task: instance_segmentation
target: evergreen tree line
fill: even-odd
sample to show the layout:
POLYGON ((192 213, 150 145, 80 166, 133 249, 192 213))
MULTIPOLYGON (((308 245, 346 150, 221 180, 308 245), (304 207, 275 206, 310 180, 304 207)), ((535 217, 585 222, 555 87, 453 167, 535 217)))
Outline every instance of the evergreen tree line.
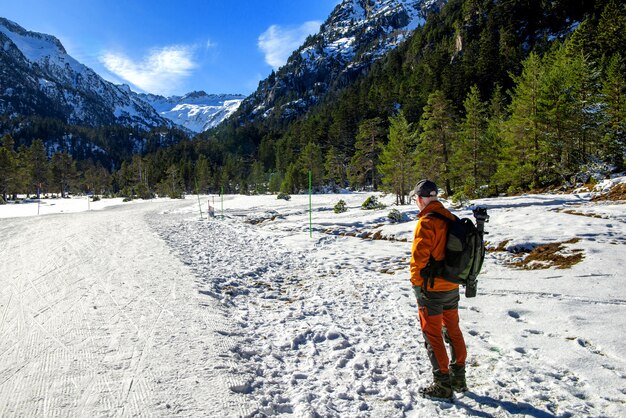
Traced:
POLYGON ((158 128, 148 132, 121 126, 103 126, 95 128, 68 125, 55 119, 34 116, 11 119, 5 117, 0 120, 0 129, 8 133, 0 138, 0 195, 2 202, 19 194, 36 195, 40 193, 65 196, 69 193, 89 193, 99 195, 113 195, 129 197, 153 197, 158 190, 163 195, 181 196, 184 189, 174 177, 180 177, 180 171, 189 169, 184 165, 161 159, 163 149, 188 139, 186 134, 176 129, 158 128), (167 184, 173 184, 173 191, 167 188, 167 184), (169 171, 170 178, 165 181, 169 171), (170 168, 174 164, 176 171, 170 168))
POLYGON ((23 144, 18 146, 11 134, 5 134, 0 140, 0 203, 17 199, 18 195, 35 196, 43 195, 65 197, 69 194, 87 194, 148 199, 157 195, 181 198, 187 193, 248 192, 247 183, 235 184, 231 180, 244 170, 244 160, 226 152, 223 145, 213 141, 194 141, 185 138, 174 145, 159 148, 154 152, 143 155, 135 154, 130 158, 121 162, 118 168, 109 169, 100 163, 91 159, 77 160, 68 151, 57 151, 50 154, 49 149, 41 139, 36 139, 28 146, 23 144))
MULTIPOLYGON (((193 171, 191 163, 172 163, 166 159, 158 159, 163 154, 153 154, 146 156, 135 154, 130 161, 123 161, 119 169, 111 171, 99 164, 95 164, 91 159, 77 161, 67 151, 58 151, 49 156, 46 147, 41 139, 34 140, 30 146, 22 145, 15 149, 15 142, 11 135, 7 134, 2 137, 0 147, 0 203, 18 199, 18 194, 41 197, 42 196, 65 197, 69 194, 90 194, 102 196, 121 196, 131 198, 152 198, 156 194, 178 198, 193 188, 189 180, 186 187, 181 174, 193 171)), ((198 169, 195 173, 201 174, 203 165, 207 168, 206 158, 201 155, 196 165, 198 169)), ((200 177, 201 184, 206 184, 207 174, 200 177)))

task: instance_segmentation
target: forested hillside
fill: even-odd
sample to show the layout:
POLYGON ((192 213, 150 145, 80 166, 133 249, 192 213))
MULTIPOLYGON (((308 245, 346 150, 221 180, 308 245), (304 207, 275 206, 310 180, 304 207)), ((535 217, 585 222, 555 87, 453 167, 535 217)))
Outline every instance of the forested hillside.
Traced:
MULTIPOLYGON (((356 189, 382 189, 395 193, 402 203, 417 178, 426 176, 440 183, 447 194, 467 198, 517 192, 589 181, 583 174, 592 170, 606 174, 623 170, 626 147, 626 5, 616 0, 585 1, 449 0, 439 13, 429 14, 425 24, 414 31, 411 37, 350 84, 330 89, 324 99, 301 116, 289 118, 274 113, 248 122, 240 115, 190 141, 127 158, 104 190, 132 195, 151 194, 161 183, 161 191, 176 195, 183 191, 262 193, 266 191, 296 193, 307 188, 309 170, 315 187, 350 187, 356 189)), ((11 183, 5 179, 31 175, 25 167, 19 176, 3 176, 0 192, 7 194, 25 191, 24 186, 39 183, 31 180, 11 183)), ((5 150, 0 152, 0 171, 20 160, 5 140, 5 150)), ((83 190, 93 190, 86 181, 87 171, 78 170, 70 188, 82 183, 83 190)), ((59 189, 50 183, 49 190, 59 189)))
POLYGON ((333 92, 327 100, 298 121, 285 124, 281 119, 269 119, 253 125, 225 124, 212 136, 239 156, 251 177, 238 179, 255 188, 269 180, 287 192, 295 192, 306 185, 306 172, 313 170, 315 185, 334 184, 356 187, 384 187, 403 196, 417 177, 428 176, 444 184, 447 194, 462 193, 469 197, 524 190, 565 183, 591 163, 604 163, 606 171, 624 169, 624 61, 619 52, 626 50, 626 17, 623 5, 616 1, 576 2, 476 1, 449 1, 439 15, 431 15, 423 28, 418 28, 410 40, 391 53, 366 76, 347 88, 333 92))

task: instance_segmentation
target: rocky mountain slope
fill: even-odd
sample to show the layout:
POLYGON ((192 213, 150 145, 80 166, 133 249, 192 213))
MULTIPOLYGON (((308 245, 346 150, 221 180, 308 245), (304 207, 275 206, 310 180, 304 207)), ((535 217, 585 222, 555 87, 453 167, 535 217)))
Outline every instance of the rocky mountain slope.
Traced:
POLYGON ((10 20, 0 18, 0 98, 0 113, 10 116, 35 115, 60 119, 69 124, 92 126, 111 125, 122 125, 146 130, 158 126, 172 126, 171 122, 158 114, 151 106, 144 102, 126 86, 118 86, 106 81, 89 68, 77 61, 67 53, 60 41, 54 36, 28 31, 10 20))
POLYGON ((258 89, 242 103, 236 117, 243 120, 257 120, 273 116, 285 119, 303 113, 311 106, 318 102, 330 89, 351 83, 360 75, 367 71, 371 64, 402 42, 412 30, 423 24, 427 14, 438 11, 446 0, 385 0, 381 1, 361 0, 345 0, 335 8, 318 33, 309 37, 301 47, 293 53, 286 64, 259 84, 258 89))

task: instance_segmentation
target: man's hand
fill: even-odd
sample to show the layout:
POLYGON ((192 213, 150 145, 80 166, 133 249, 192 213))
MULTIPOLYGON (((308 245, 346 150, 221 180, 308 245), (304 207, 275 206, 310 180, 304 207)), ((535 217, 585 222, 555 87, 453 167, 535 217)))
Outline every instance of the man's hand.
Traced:
POLYGON ((415 294, 416 300, 419 300, 421 295, 422 291, 421 287, 417 286, 412 286, 414 294, 415 294))

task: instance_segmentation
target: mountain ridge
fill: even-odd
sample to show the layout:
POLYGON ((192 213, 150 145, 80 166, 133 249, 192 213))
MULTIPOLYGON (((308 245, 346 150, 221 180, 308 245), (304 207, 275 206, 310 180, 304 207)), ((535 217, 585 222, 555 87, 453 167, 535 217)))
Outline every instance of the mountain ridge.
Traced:
POLYGON ((437 12, 447 0, 385 0, 378 2, 372 2, 368 0, 343 0, 331 13, 317 34, 311 35, 290 57, 285 65, 260 82, 256 91, 243 101, 239 111, 233 116, 241 121, 265 119, 271 115, 288 120, 293 116, 305 113, 309 108, 317 103, 334 86, 347 85, 368 70, 371 65, 391 50, 395 48, 416 28, 424 23, 426 16, 430 13, 437 12))
POLYGON ((62 118, 67 124, 93 126, 118 124, 145 130, 160 126, 172 127, 172 123, 162 117, 148 105, 136 97, 133 93, 105 80, 91 69, 70 56, 57 38, 51 35, 28 31, 16 23, 4 18, 0 18, 0 42, 3 46, 0 50, 0 70, 7 75, 0 82, 0 112, 10 114, 50 116, 62 118), (49 115, 36 104, 47 101, 54 111, 49 115), (17 95, 12 94, 14 89, 20 90, 21 94, 17 95), (19 71, 12 70, 17 67, 19 71))
POLYGON ((165 97, 152 94, 135 92, 126 84, 118 85, 105 80, 93 70, 70 56, 59 39, 53 35, 29 31, 11 20, 0 17, 0 70, 5 75, 0 82, 0 112, 10 115, 30 115, 47 116, 59 119, 71 125, 83 125, 95 127, 102 125, 122 125, 146 131, 158 127, 182 127, 190 136, 215 126, 233 113, 245 96, 237 94, 210 95, 202 91, 190 92, 182 96, 165 97))

